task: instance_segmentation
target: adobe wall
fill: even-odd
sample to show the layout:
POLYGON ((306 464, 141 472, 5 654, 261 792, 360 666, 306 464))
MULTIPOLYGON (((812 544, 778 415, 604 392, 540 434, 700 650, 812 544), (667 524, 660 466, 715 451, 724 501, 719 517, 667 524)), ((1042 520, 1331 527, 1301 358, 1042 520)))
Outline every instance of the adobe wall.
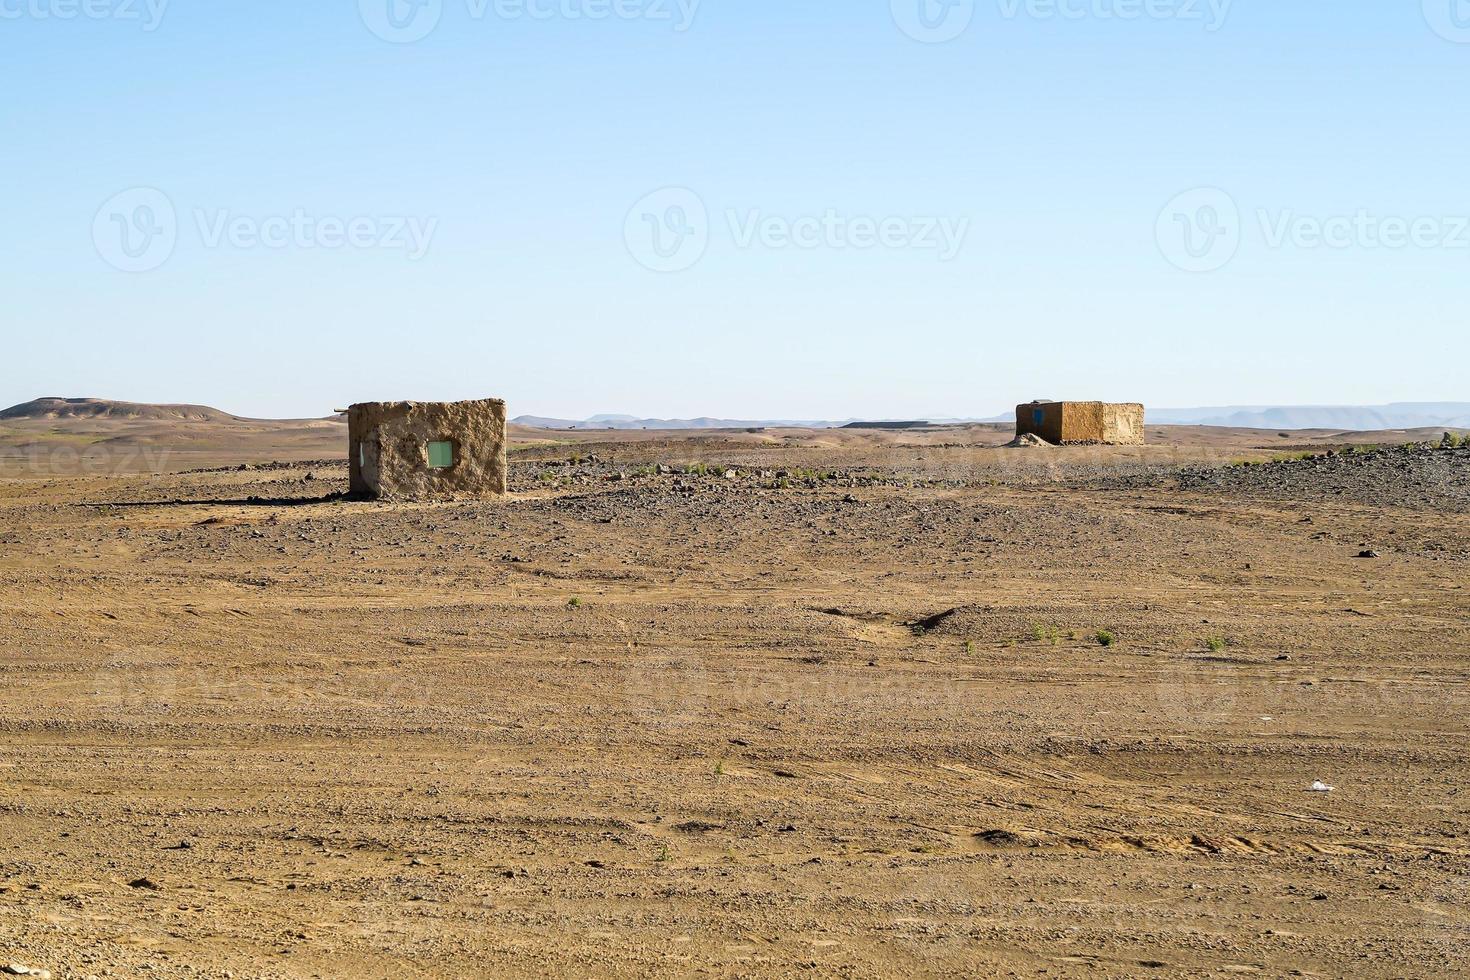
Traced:
POLYGON ((1063 443, 1063 402, 1022 404, 1017 407, 1017 435, 1032 434, 1054 444, 1063 443))
POLYGON ((1138 403, 1106 404, 1103 419, 1102 442, 1113 445, 1145 445, 1145 407, 1138 403))
POLYGON ((1138 403, 1066 402, 1024 404, 1017 407, 1017 435, 1034 434, 1054 444, 1144 445, 1144 406, 1138 403))
POLYGON ((350 490, 353 496, 391 500, 445 500, 500 495, 507 492, 506 438, 506 405, 499 399, 449 403, 392 402, 355 404, 348 410, 350 490), (449 442, 453 446, 454 464, 448 469, 432 469, 428 463, 428 443, 437 441, 449 442))

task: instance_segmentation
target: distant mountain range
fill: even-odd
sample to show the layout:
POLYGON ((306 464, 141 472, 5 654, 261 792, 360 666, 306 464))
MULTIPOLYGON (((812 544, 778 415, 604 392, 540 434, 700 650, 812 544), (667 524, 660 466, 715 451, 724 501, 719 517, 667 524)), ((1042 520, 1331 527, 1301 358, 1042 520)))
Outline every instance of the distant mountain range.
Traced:
MULTIPOLYGON (((1370 406, 1232 406, 1146 410, 1149 425, 1194 425, 1275 430, 1317 429, 1358 432, 1423 428, 1470 429, 1470 402, 1415 402, 1370 406)), ((202 405, 130 403, 104 399, 44 397, 0 411, 0 421, 41 420, 120 420, 164 422, 254 423, 268 420, 247 419, 202 405)), ((580 420, 523 415, 511 420, 522 426, 552 430, 675 430, 777 428, 836 428, 856 424, 887 423, 901 425, 914 419, 759 420, 704 417, 688 419, 641 418, 622 414, 603 414, 580 420)), ((1013 423, 1013 413, 984 418, 921 417, 934 424, 1013 423)))
MULTIPOLYGON (((1147 410, 1147 423, 1161 425, 1191 425, 1284 430, 1323 429, 1346 431, 1369 431, 1433 427, 1470 428, 1470 402, 1426 402, 1365 406, 1229 406, 1147 410)), ((880 420, 850 418, 841 420, 742 420, 704 417, 692 419, 658 419, 612 414, 574 420, 525 415, 512 419, 518 425, 552 430, 719 429, 754 428, 838 428, 856 423, 909 421, 896 419, 880 420)), ((1012 412, 987 418, 928 418, 934 424, 1009 423, 1015 421, 1012 412)))
MULTIPOLYGON (((747 420, 704 417, 689 419, 667 419, 639 418, 628 415, 598 415, 582 420, 574 420, 527 415, 523 415, 510 420, 516 424, 538 428, 557 430, 633 430, 642 429, 665 430, 762 428, 837 428, 856 422, 867 422, 872 420, 851 418, 838 421, 830 420, 747 420)), ((944 422, 979 421, 978 419, 962 420, 943 420, 944 422)))
POLYGON ((1202 425, 1227 427, 1289 430, 1318 429, 1365 431, 1430 427, 1470 428, 1470 402, 1418 402, 1368 406, 1242 406, 1182 409, 1148 409, 1147 419, 1150 424, 1202 425))

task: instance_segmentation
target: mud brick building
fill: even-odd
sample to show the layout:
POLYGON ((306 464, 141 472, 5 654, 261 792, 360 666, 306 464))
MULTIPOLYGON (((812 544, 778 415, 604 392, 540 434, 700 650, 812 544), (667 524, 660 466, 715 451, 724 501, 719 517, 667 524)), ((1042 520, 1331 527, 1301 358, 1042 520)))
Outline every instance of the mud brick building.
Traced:
POLYGON ((1017 406, 1017 436, 1032 434, 1054 444, 1143 445, 1145 440, 1144 426, 1145 412, 1143 404, 1134 403, 1072 402, 1037 401, 1017 406))
POLYGON ((506 432, 506 405, 499 399, 448 403, 386 402, 355 404, 348 409, 350 491, 354 497, 389 500, 437 500, 497 496, 507 493, 506 432))

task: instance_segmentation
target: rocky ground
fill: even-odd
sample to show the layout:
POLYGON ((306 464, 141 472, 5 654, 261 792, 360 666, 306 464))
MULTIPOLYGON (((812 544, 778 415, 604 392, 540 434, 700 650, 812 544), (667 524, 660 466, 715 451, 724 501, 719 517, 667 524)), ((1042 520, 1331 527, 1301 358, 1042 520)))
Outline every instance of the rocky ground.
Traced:
POLYGON ((1463 445, 1408 445, 1384 448, 1370 447, 1251 460, 1225 466, 1151 467, 1139 472, 1106 476, 1097 483, 1117 488, 1171 485, 1189 491, 1284 500, 1339 500, 1374 505, 1387 501, 1395 506, 1429 511, 1470 512, 1470 441, 1463 445))
POLYGON ((508 500, 393 506, 343 500, 345 467, 335 459, 158 476, 52 477, 0 481, 0 694, 0 961, 71 977, 732 976, 1445 976, 1470 974, 1470 799, 1464 762, 1470 673, 1470 531, 1463 451, 1386 452, 1242 467, 1203 451, 1171 459, 1097 449, 780 448, 712 437, 692 443, 538 447, 516 455, 508 500))

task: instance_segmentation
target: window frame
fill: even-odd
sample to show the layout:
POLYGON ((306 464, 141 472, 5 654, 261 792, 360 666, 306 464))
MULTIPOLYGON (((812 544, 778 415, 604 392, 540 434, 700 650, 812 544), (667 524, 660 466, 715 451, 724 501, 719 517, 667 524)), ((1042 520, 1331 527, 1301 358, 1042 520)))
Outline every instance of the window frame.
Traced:
POLYGON ((427 441, 425 448, 426 460, 429 469, 438 471, 454 469, 458 462, 457 444, 452 440, 446 439, 435 439, 427 441), (435 447, 447 447, 448 463, 435 464, 435 447))

